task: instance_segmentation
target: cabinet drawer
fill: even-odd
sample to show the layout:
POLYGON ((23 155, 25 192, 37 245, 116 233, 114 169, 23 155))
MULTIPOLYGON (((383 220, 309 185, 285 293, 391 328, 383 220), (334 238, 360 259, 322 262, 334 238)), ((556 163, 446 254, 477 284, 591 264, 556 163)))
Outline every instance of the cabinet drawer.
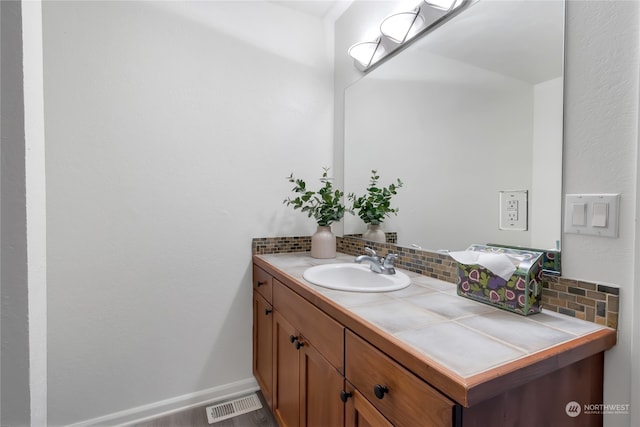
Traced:
POLYGON ((342 374, 344 373, 344 327, 283 284, 273 278, 273 305, 291 324, 295 325, 298 331, 342 374))
POLYGON ((265 271, 253 264, 253 288, 263 296, 267 301, 267 302, 272 303, 272 299, 273 279, 271 275, 265 271))
POLYGON ((453 426, 453 414, 455 403, 443 395, 393 360, 351 332, 347 330, 346 335, 346 378, 388 419, 396 426, 453 426))

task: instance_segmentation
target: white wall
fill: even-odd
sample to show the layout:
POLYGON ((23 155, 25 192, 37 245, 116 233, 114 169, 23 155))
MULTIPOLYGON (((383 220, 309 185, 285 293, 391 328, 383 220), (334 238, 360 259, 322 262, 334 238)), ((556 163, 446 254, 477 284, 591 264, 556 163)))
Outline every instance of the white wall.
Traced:
POLYGON ((53 2, 43 2, 46 140, 48 256, 49 424, 59 425, 107 416, 94 421, 105 424, 134 408, 168 399, 187 399, 201 392, 226 390, 229 385, 254 385, 251 370, 251 237, 310 234, 316 225, 305 216, 281 205, 291 186, 284 178, 291 173, 313 180, 332 159, 331 131, 332 117, 331 69, 322 21, 266 2, 53 2))
MULTIPOLYGON (((638 203, 638 78, 639 74, 638 57, 640 23, 637 2, 617 1, 586 1, 570 0, 567 7, 565 90, 565 131, 563 165, 564 193, 618 192, 622 194, 619 239, 611 239, 563 234, 563 276, 620 285, 621 300, 618 343, 605 357, 605 403, 630 404, 633 415, 606 415, 605 425, 615 427, 619 426, 640 425, 640 369, 631 362, 640 360, 638 342, 632 347, 632 336, 640 337, 640 316, 633 316, 633 302, 640 299, 633 287, 640 285, 638 244, 633 241, 640 235, 636 223, 638 203)), ((335 165, 341 164, 343 121, 343 93, 345 88, 360 77, 346 51, 352 43, 366 38, 364 29, 374 27, 393 7, 384 2, 356 1, 336 23, 335 64, 335 165)))

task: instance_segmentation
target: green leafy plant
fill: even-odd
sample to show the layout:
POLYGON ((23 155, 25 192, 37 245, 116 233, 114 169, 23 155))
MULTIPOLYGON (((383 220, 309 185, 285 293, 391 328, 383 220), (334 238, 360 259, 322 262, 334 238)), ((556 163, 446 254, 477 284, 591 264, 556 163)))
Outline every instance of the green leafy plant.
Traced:
POLYGON ((282 202, 287 205, 307 213, 308 217, 313 217, 319 226, 330 226, 333 222, 341 220, 345 213, 346 209, 342 201, 344 194, 342 191, 333 188, 333 179, 328 176, 329 168, 323 168, 323 173, 320 179, 322 187, 316 191, 307 189, 306 183, 303 179, 295 178, 292 173, 288 178, 287 176, 288 181, 295 184, 292 191, 298 194, 295 198, 288 197, 282 202))
POLYGON ((397 215, 399 209, 391 207, 391 202, 392 196, 397 194, 397 189, 402 187, 403 183, 400 179, 386 187, 380 186, 378 182, 380 178, 376 170, 372 170, 369 187, 366 190, 366 194, 361 196, 351 193, 348 195, 348 199, 352 201, 352 210, 367 224, 377 225, 382 223, 384 219, 392 214, 397 215))

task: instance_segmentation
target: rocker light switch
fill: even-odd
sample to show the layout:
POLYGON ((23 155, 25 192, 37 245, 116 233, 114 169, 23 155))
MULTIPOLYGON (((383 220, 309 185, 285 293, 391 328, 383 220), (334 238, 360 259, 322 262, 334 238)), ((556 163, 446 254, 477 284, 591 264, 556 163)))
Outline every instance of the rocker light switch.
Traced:
POLYGON ((592 220, 591 225, 594 227, 607 227, 608 203, 600 202, 594 202, 593 205, 592 220))
POLYGON ((572 226, 586 226, 586 205, 583 203, 572 203, 572 226))
POLYGON ((565 194, 564 223, 564 233, 588 235, 603 237, 618 238, 618 227, 619 217, 620 194, 565 194))

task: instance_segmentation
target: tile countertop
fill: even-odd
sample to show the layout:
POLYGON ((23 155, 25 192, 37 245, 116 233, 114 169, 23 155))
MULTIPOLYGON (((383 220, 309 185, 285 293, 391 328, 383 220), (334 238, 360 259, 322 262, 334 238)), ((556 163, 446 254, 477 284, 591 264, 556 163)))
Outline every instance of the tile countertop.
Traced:
POLYGON ((316 295, 322 295, 341 310, 378 329, 381 334, 407 345, 414 354, 421 355, 450 371, 464 381, 510 363, 518 361, 556 347, 574 342, 590 342, 585 338, 590 336, 607 337, 603 350, 615 345, 615 330, 606 327, 547 310, 526 317, 458 296, 454 284, 403 270, 411 279, 410 286, 402 290, 384 293, 360 293, 333 290, 314 285, 303 279, 303 271, 312 266, 331 263, 353 262, 353 256, 340 254, 334 259, 326 260, 311 258, 308 253, 255 255, 287 275, 316 295))

